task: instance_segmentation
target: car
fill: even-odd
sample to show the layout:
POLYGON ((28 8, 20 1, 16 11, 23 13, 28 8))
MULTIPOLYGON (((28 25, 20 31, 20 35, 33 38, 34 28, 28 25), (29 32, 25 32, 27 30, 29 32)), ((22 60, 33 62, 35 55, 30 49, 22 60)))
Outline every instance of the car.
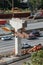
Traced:
POLYGON ((29 34, 29 36, 32 36, 35 37, 33 36, 38 37, 40 36, 40 31, 38 30, 32 30, 29 34))
POLYGON ((32 46, 28 44, 23 44, 22 46, 22 50, 23 49, 31 48, 32 46))
POLYGON ((39 37, 40 35, 40 34, 39 30, 34 30, 31 32, 34 36, 39 37))
POLYGON ((2 41, 7 40, 12 40, 12 37, 10 36, 4 36, 0 38, 2 39, 0 40, 4 40, 2 41))
POLYGON ((37 39, 37 37, 33 36, 29 36, 29 38, 27 39, 32 40, 37 39))
POLYGON ((32 49, 32 46, 27 44, 28 43, 24 44, 23 44, 21 49, 21 53, 24 54, 28 54, 28 51, 31 47, 32 49))
POLYGON ((31 32, 32 33, 29 33, 28 41, 29 40, 33 40, 38 38, 31 32))

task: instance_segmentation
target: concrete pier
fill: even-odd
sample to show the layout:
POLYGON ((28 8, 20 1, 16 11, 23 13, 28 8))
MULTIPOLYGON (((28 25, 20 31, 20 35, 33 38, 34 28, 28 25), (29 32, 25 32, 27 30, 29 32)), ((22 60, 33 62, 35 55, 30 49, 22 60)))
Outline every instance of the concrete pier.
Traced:
POLYGON ((15 55, 21 55, 21 46, 22 48, 21 43, 21 38, 16 36, 15 37, 15 55))

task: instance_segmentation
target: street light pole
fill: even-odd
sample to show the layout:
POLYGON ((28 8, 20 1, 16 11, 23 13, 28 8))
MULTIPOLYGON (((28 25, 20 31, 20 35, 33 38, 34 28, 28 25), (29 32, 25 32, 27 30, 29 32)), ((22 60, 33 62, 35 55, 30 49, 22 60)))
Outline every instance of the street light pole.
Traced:
MULTIPOLYGON (((12 13, 14 10, 14 0, 12 0, 12 13)), ((13 12, 12 17, 14 17, 14 13, 13 12)))

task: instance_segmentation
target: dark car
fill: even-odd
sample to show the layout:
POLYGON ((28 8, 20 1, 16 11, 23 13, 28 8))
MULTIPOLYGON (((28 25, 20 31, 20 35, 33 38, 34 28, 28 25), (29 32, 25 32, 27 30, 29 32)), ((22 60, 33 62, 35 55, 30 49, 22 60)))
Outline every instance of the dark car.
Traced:
POLYGON ((37 37, 33 36, 29 36, 29 38, 27 39, 32 40, 37 39, 37 37))
POLYGON ((39 37, 40 36, 40 32, 38 30, 34 30, 30 33, 34 34, 34 36, 39 37))
POLYGON ((31 32, 29 35, 29 36, 28 40, 33 40, 38 38, 31 32))
POLYGON ((5 40, 12 40, 12 37, 8 36, 4 36, 0 39, 4 41, 5 40))

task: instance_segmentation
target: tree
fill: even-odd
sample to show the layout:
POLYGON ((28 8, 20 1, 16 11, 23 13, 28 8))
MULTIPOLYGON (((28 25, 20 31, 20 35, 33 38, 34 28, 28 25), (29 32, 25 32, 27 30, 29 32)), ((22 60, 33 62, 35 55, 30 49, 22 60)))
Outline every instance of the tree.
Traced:
POLYGON ((43 9, 43 0, 41 0, 41 6, 43 9))
POLYGON ((36 65, 43 65, 43 50, 40 50, 40 51, 33 53, 31 57, 31 64, 36 65))
MULTIPOLYGON (((34 11, 37 7, 37 10, 41 5, 41 0, 30 0, 31 5, 32 4, 33 9, 34 11)), ((43 3, 42 2, 42 4, 43 4, 43 3)), ((42 1, 43 1, 43 0, 42 0, 42 1)))
POLYGON ((37 56, 43 58, 43 51, 41 49, 39 52, 38 50, 37 56))

